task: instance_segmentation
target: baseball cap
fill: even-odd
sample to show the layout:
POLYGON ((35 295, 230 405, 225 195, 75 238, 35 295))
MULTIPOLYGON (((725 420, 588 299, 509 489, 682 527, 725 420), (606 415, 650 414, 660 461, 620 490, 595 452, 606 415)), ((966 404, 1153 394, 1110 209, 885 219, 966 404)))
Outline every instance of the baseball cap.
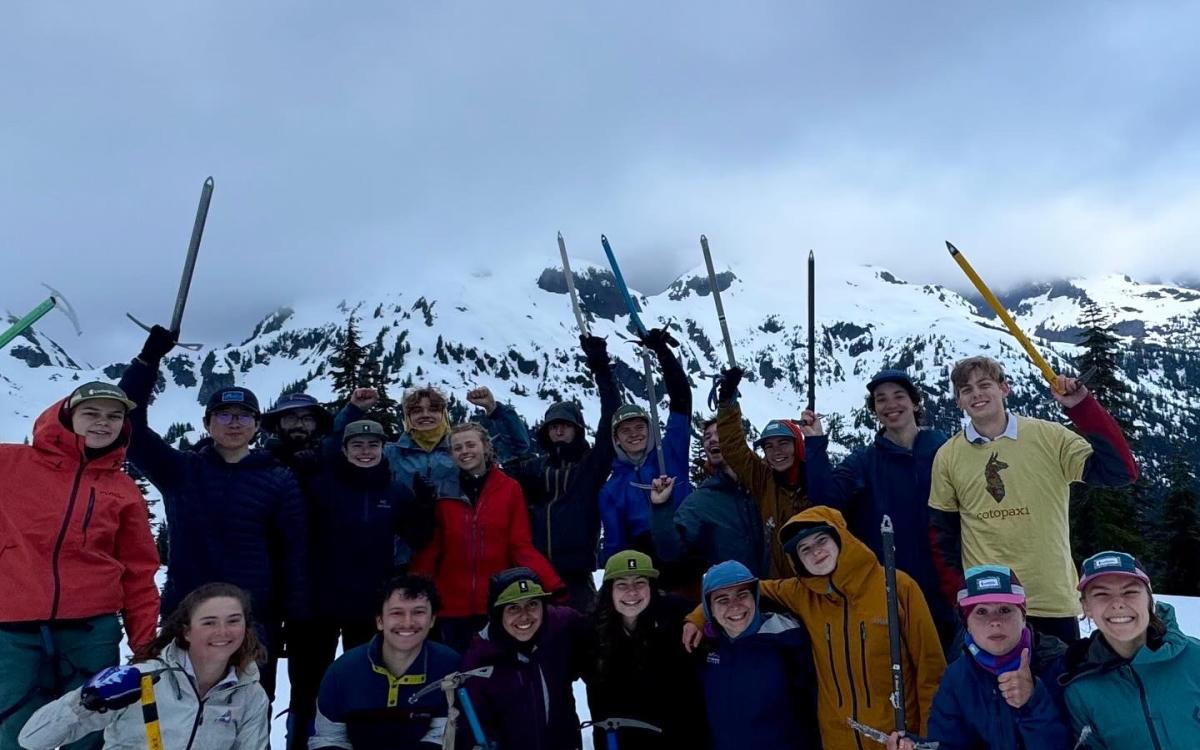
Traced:
POLYGON ((247 388, 235 386, 218 389, 208 400, 205 411, 206 416, 220 407, 229 406, 237 406, 245 408, 251 411, 256 415, 260 414, 259 403, 254 393, 247 388))
POLYGON ((1016 574, 1011 568, 1001 565, 982 565, 970 567, 965 573, 964 587, 957 592, 957 603, 960 608, 966 608, 986 602, 1015 604, 1023 608, 1026 606, 1026 593, 1016 574))
POLYGON ((651 558, 646 554, 633 550, 626 550, 615 554, 609 558, 604 567, 603 581, 607 581, 624 576, 639 575, 652 579, 657 578, 660 574, 658 570, 654 568, 651 558))
POLYGON ((766 440, 772 438, 784 438, 795 440, 797 436, 790 428, 784 420, 771 420, 767 424, 753 444, 756 448, 761 447, 766 440))
POLYGON ((916 386, 908 374, 902 370, 889 368, 879 371, 866 386, 868 392, 871 392, 878 386, 885 383, 892 383, 900 385, 912 394, 917 392, 916 386))
POLYGON ((344 431, 342 440, 343 445, 352 438, 363 436, 377 437, 382 441, 386 441, 386 432, 381 424, 372 420, 358 420, 348 424, 344 431))
POLYGON ((649 422, 649 415, 647 411, 641 407, 635 404, 624 404, 617 409, 612 418, 611 427, 615 431, 618 425, 626 421, 633 419, 642 419, 649 422))
POLYGON ((493 604, 493 608, 506 606, 509 604, 535 598, 543 598, 549 596, 535 578, 521 577, 511 583, 500 592, 493 604))
POLYGON ((84 384, 75 389, 69 398, 67 408, 72 409, 84 401, 102 399, 108 399, 120 402, 129 410, 136 408, 137 404, 128 398, 127 394, 119 387, 102 381, 93 381, 84 384))
POLYGON ((1105 551, 1092 555, 1083 562, 1081 570, 1081 578, 1076 589, 1082 592, 1091 581, 1098 577, 1106 575, 1116 575, 1136 578, 1151 586, 1151 580, 1140 562, 1130 554, 1117 551, 1105 551))

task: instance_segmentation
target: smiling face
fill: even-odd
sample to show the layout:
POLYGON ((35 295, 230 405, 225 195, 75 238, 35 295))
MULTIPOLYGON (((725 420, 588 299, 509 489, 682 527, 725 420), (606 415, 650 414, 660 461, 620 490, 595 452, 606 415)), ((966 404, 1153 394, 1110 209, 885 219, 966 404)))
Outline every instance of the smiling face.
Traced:
POLYGON ((219 447, 231 450, 238 450, 247 447, 255 435, 258 427, 257 415, 252 411, 239 406, 223 406, 211 412, 206 418, 206 427, 215 444, 219 447))
POLYGON ((787 472, 793 465, 795 461, 795 441, 789 438, 779 437, 772 437, 762 441, 762 447, 765 459, 772 470, 780 473, 787 472))
POLYGON ((542 622, 544 613, 542 599, 536 598, 515 602, 505 605, 502 614, 502 624, 506 633, 519 642, 527 642, 535 636, 542 622))
POLYGON ((460 470, 476 475, 482 472, 486 464, 487 451, 479 431, 475 429, 452 433, 450 443, 451 451, 456 464, 460 470))
POLYGON ((280 415, 278 423, 281 436, 289 442, 294 444, 301 445, 308 443, 316 431, 318 422, 318 417, 315 409, 308 408, 290 410, 280 415))
POLYGON ((631 458, 636 460, 644 454, 647 448, 649 432, 649 425, 646 420, 639 418, 631 418, 621 422, 617 427, 614 435, 617 445, 631 458))
POLYGON ((378 436, 355 436, 346 441, 343 451, 349 463, 354 466, 361 468, 370 468, 378 465, 382 462, 383 442, 378 436))
POLYGON ((966 380, 958 389, 956 395, 957 404, 973 422, 980 423, 1002 419, 1005 413, 1005 399, 1011 390, 1007 382, 999 382, 986 374, 980 368, 970 372, 966 380))
POLYGON ((411 428, 416 431, 426 431, 436 429, 442 421, 442 408, 432 403, 431 399, 427 397, 422 397, 412 404, 407 404, 404 408, 404 414, 411 428))
POLYGON ((745 583, 717 590, 709 595, 709 606, 714 620, 730 638, 735 638, 743 633, 753 621, 756 611, 756 606, 753 583, 745 583))
POLYGON ((702 438, 702 447, 706 460, 715 468, 720 469, 724 467, 725 463, 720 448, 720 443, 715 422, 705 427, 702 438))
POLYGON ((615 610, 623 617, 632 620, 639 616, 649 606, 651 595, 651 587, 649 578, 639 575, 617 577, 612 582, 612 599, 615 610))
POLYGON ((989 602, 975 605, 967 619, 966 627, 975 643, 986 652, 995 656, 1001 656, 1011 653, 1020 641, 1025 624, 1025 614, 1016 604, 989 602))
POLYGON ((1087 584, 1081 600, 1085 614, 1093 620, 1110 645, 1117 647, 1120 643, 1132 650, 1145 643, 1146 633, 1150 620, 1151 597, 1148 588, 1142 581, 1128 576, 1114 575, 1102 575, 1087 584))
POLYGON ((241 603, 234 597, 217 596, 209 599, 197 606, 184 633, 184 637, 188 644, 188 650, 193 661, 205 663, 227 663, 232 656, 243 644, 246 634, 246 617, 241 603))
POLYGON ((569 444, 574 440, 577 433, 577 427, 569 422, 559 420, 552 422, 547 425, 547 435, 552 443, 561 444, 569 444))
POLYGON ((875 414, 885 429, 896 431, 916 425, 916 407, 907 391, 900 385, 893 383, 884 383, 877 386, 872 392, 873 409, 875 414))
POLYGON ((86 447, 93 450, 107 448, 119 438, 126 416, 126 408, 122 403, 113 399, 89 399, 78 404, 71 412, 71 423, 73 432, 84 438, 86 447))
POLYGON ((411 652, 421 648, 436 620, 431 602, 423 594, 410 598, 405 590, 395 590, 384 604, 380 613, 376 618, 376 627, 381 633, 385 648, 398 652, 411 652))
POLYGON ((803 540, 797 547, 797 555, 804 567, 810 575, 817 576, 831 575, 836 569, 840 551, 836 542, 830 534, 822 532, 803 540))

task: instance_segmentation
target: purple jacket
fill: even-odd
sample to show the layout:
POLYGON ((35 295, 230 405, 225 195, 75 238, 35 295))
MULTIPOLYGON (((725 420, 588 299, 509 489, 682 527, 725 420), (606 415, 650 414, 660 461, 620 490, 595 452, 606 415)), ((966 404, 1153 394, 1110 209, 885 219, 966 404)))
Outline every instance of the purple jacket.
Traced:
MULTIPOLYGON (((463 659, 463 671, 493 664, 495 670, 490 678, 468 680, 467 689, 487 739, 499 750, 578 750, 582 744, 572 685, 582 675, 590 657, 592 632, 587 619, 572 609, 547 605, 535 648, 526 656, 507 645, 507 638, 502 645, 489 638, 490 625, 474 638, 463 659)), ((463 716, 457 735, 469 748, 473 742, 470 728, 463 716)))

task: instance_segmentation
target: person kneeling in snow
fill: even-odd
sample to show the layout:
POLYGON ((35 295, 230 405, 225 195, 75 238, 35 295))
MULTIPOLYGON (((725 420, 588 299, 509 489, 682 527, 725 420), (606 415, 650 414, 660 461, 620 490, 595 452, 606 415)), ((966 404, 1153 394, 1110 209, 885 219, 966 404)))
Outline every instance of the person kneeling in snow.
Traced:
POLYGON ((712 625, 713 645, 705 655, 701 671, 713 750, 744 750, 751 747, 776 748, 783 750, 815 750, 821 747, 816 715, 817 699, 811 641, 801 624, 785 614, 763 614, 759 607, 759 581, 740 562, 730 561, 711 567, 703 578, 703 612, 712 625))
POLYGON ((431 582, 420 576, 403 576, 392 579, 382 590, 376 617, 377 635, 368 643, 348 650, 327 671, 321 683, 315 733, 307 746, 313 750, 412 750, 441 747, 446 727, 448 709, 443 691, 430 691, 413 705, 409 698, 458 669, 459 655, 447 647, 427 640, 439 610, 439 597, 431 582))
MULTIPOLYGON (((819 691, 821 736, 825 750, 858 750, 862 740, 849 725, 849 718, 878 729, 894 728, 895 716, 889 698, 892 688, 891 662, 884 568, 865 544, 848 532, 841 512, 819 505, 794 516, 779 532, 783 546, 797 577, 760 582, 760 593, 800 618, 812 639, 819 691)), ((909 733, 923 736, 927 728, 932 700, 947 663, 926 601, 915 581, 902 571, 897 571, 897 591, 905 684, 906 715, 909 733)), ((699 609, 690 614, 684 632, 685 645, 696 645, 704 619, 699 609)))
MULTIPOLYGON (((488 603, 489 619, 464 656, 462 670, 494 666, 491 678, 468 680, 466 687, 481 727, 493 750, 577 750, 582 746, 580 729, 571 683, 583 676, 592 648, 592 631, 585 617, 573 609, 546 604, 549 595, 532 569, 517 567, 500 572, 490 580, 488 603)), ((457 728, 460 747, 471 748, 474 738, 465 715, 457 728)))
MULTIPOLYGON (((1028 748, 1059 750, 1072 747, 1058 679, 1062 671, 1066 646, 1060 639, 1031 630, 1025 619, 1026 594, 1015 573, 1007 566, 987 565, 967 569, 965 587, 958 593, 958 603, 967 631, 963 657, 949 664, 933 703, 927 739, 940 742, 940 750, 1021 750, 1028 748)), ((888 743, 888 750, 912 750, 912 741, 894 734, 888 743)))

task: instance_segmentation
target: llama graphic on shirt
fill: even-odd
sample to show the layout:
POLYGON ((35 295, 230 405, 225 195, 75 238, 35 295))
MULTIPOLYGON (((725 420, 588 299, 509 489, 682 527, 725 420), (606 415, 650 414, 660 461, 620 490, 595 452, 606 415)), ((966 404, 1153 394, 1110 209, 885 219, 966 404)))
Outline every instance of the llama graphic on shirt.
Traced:
POLYGON ((993 498, 998 503, 1002 502, 1006 494, 1005 486, 1002 478, 1000 474, 1001 470, 1006 469, 1010 466, 999 459, 997 453, 993 452, 986 464, 984 471, 987 491, 993 498))

